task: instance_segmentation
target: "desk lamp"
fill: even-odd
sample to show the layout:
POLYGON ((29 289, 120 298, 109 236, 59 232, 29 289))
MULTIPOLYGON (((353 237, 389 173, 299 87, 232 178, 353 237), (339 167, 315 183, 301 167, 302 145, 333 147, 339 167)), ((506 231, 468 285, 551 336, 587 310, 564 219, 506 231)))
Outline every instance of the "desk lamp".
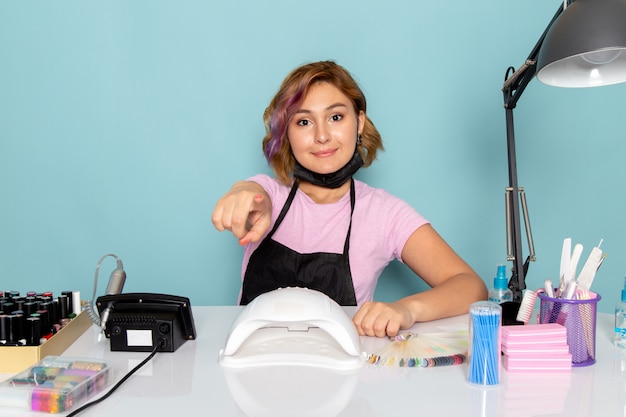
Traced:
POLYGON ((521 324, 515 320, 522 298, 529 261, 535 261, 535 255, 524 190, 518 186, 513 118, 513 111, 520 96, 535 74, 542 83, 554 86, 574 88, 602 86, 626 82, 626 0, 564 0, 522 66, 516 71, 511 66, 507 69, 503 88, 508 154, 509 185, 506 189, 506 205, 507 261, 513 261, 512 274, 508 284, 513 294, 513 301, 503 305, 503 324, 521 324), (528 244, 529 256, 524 262, 522 254, 520 215, 520 202, 522 207, 528 244))

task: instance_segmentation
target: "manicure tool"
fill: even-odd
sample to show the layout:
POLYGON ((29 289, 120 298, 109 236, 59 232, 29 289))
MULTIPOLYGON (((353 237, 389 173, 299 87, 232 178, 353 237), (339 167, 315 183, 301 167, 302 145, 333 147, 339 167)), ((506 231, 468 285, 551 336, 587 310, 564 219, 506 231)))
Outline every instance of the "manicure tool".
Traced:
POLYGON ((578 277, 577 281, 577 285, 579 289, 584 290, 589 290, 592 283, 595 277, 598 267, 601 263, 603 254, 600 248, 602 241, 602 239, 597 247, 593 248, 578 277))
POLYGON ((560 281, 558 291, 560 295, 566 289, 567 283, 570 276, 571 250, 571 238, 566 238, 563 242, 561 258, 560 267, 560 272, 559 277, 560 281))

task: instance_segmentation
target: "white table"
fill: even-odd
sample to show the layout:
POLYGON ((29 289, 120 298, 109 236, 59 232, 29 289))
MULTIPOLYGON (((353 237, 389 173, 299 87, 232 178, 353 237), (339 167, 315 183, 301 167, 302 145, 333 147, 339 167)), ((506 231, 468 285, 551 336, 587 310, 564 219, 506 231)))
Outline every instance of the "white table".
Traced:
MULTIPOLYGON (((307 384, 311 377, 306 369, 294 369, 289 372, 266 372, 259 378, 257 373, 252 380, 265 382, 252 387, 246 386, 246 376, 223 368, 218 364, 218 352, 224 347, 227 333, 242 307, 193 307, 198 340, 187 342, 174 353, 160 353, 108 399, 83 412, 80 416, 148 417, 177 415, 229 417, 283 416, 290 415, 301 417, 321 415, 325 417, 448 416, 490 417, 495 416, 594 416, 603 417, 626 416, 626 355, 612 346, 613 317, 608 314, 598 314, 596 364, 573 369, 566 375, 536 374, 523 376, 502 371, 502 382, 497 388, 487 389, 476 388, 466 382, 467 364, 429 368, 406 368, 366 365, 358 371, 342 373, 316 371, 314 380, 326 383, 307 384), (297 412, 281 413, 281 409, 295 408, 297 412)), ((74 357, 102 358, 113 363, 116 381, 146 357, 148 353, 110 352, 108 339, 98 342, 95 327, 83 334, 63 355, 74 357)), ((467 325, 467 315, 415 325, 413 330, 424 333, 467 325)), ((0 413, 3 417, 43 416, 47 414, 2 409, 0 413)), ((376 340, 362 338, 363 346, 376 340)), ((2 380, 9 375, 0 375, 2 380)))

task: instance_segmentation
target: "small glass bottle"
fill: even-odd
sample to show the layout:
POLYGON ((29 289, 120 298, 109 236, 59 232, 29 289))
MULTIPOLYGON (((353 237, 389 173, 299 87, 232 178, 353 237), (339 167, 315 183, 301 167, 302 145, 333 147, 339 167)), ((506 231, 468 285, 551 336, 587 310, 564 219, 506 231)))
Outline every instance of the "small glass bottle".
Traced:
POLYGON ((508 301, 512 301, 512 291, 508 287, 508 281, 506 275, 506 265, 497 265, 497 273, 494 279, 493 284, 493 288, 489 292, 488 300, 495 303, 500 304, 508 301))
POLYGON ((626 276, 624 279, 624 286, 621 292, 621 301, 616 304, 615 311, 615 322, 614 345, 618 347, 626 349, 626 276))

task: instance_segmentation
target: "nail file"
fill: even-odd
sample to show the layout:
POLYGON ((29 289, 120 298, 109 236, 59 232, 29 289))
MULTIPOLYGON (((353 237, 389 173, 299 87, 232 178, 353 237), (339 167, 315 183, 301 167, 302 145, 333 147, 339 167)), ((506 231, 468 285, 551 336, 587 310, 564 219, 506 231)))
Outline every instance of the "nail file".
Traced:
POLYGON ((594 247, 592 251, 584 265, 578 277, 577 281, 577 285, 578 289, 585 290, 589 290, 592 283, 594 279, 596 274, 597 268, 601 260, 602 255, 602 251, 598 247, 594 247))
POLYGON ((573 281, 577 271, 578 265, 583 249, 583 245, 581 244, 576 244, 574 247, 573 252, 571 256, 570 266, 569 269, 570 277, 570 281, 573 281))
POLYGON ((560 272, 559 279, 560 277, 559 290, 560 294, 565 288, 567 283, 570 276, 571 246, 571 238, 566 238, 563 242, 561 259, 560 266, 560 272))

